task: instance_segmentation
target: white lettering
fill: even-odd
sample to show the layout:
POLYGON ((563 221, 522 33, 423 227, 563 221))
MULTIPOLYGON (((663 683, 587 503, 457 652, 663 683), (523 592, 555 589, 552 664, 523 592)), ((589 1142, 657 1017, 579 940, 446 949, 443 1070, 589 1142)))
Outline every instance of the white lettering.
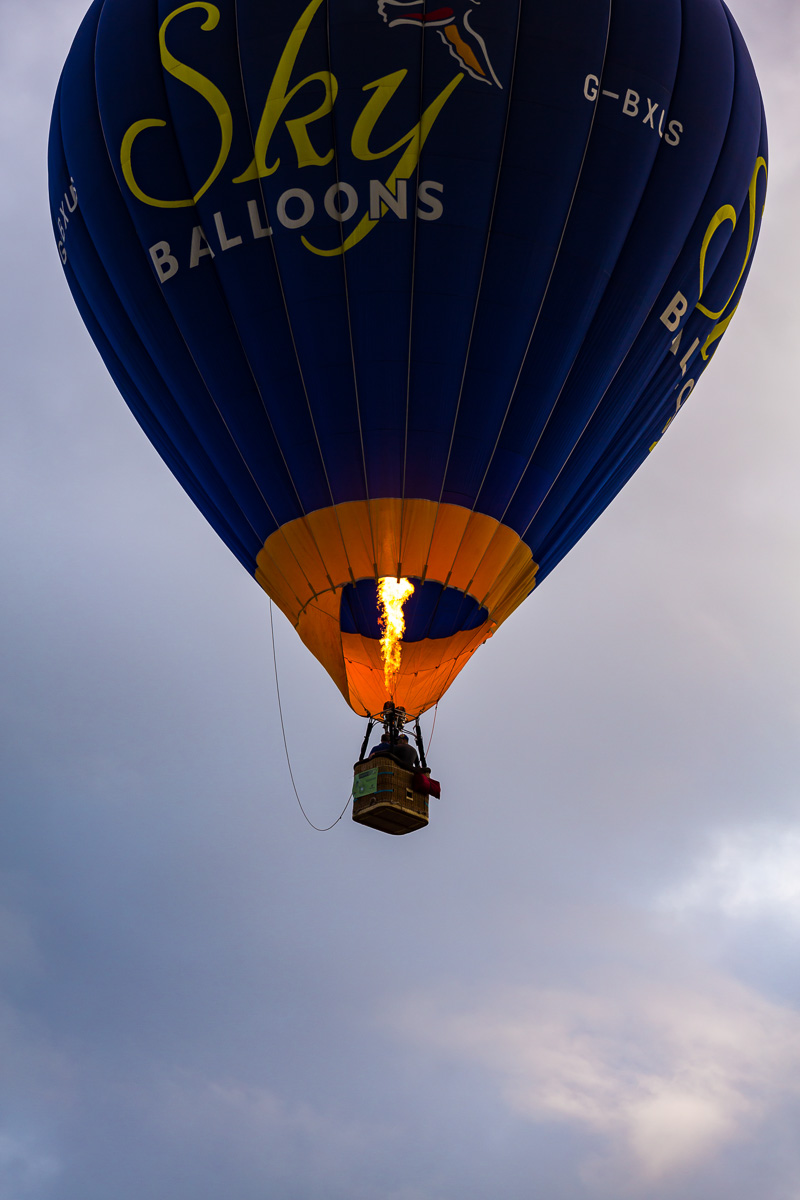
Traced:
POLYGON ((628 89, 623 107, 623 114, 630 116, 634 116, 638 115, 640 98, 639 94, 632 89, 628 89))
POLYGON ((669 124, 668 129, 668 133, 665 139, 668 145, 676 146, 680 143, 681 135, 684 130, 682 123, 676 120, 672 120, 669 124))
POLYGON ((190 268, 194 268, 198 266, 202 257, 209 256, 213 259, 215 255, 209 244, 205 234, 200 226, 193 227, 190 260, 190 268))
POLYGON ((173 277, 179 271, 179 264, 177 258, 171 254, 171 248, 169 243, 164 240, 150 247, 149 253, 161 285, 167 280, 173 277))
POLYGON ((237 236, 233 238, 228 238, 225 228, 221 211, 214 214, 215 224, 220 243, 221 250, 224 252, 231 248, 241 245, 243 240, 241 236, 237 236))
POLYGON ((688 351, 681 361, 680 365, 682 376, 685 376, 688 364, 691 358, 700 345, 700 339, 696 338, 688 351))
POLYGON ((437 220, 443 215, 444 209, 440 200, 430 194, 433 192, 444 193, 444 184, 432 181, 423 181, 420 185, 418 191, 418 200, 417 215, 420 220, 432 221, 437 220), (429 207, 429 211, 424 211, 418 204, 425 204, 429 207))
POLYGON ((354 187, 346 183, 336 183, 329 188, 324 197, 324 205, 326 213, 337 221, 342 223, 350 219, 358 209, 358 196, 354 187), (347 202, 345 209, 341 209, 338 197, 342 195, 346 196, 347 202))
POLYGON ((308 192, 302 189, 296 188, 288 190, 281 195, 277 203, 277 213, 278 219, 283 226, 290 229, 295 229, 304 226, 312 219, 314 212, 314 201, 308 192), (303 205, 303 211, 301 216, 297 218, 292 218, 287 215, 287 203, 293 199, 299 199, 303 205))
MULTIPOLYGON (((193 226, 189 258, 189 268, 196 268, 204 257, 215 258, 220 248, 223 253, 250 240, 242 206, 236 214, 221 211, 213 214, 219 248, 216 239, 211 245, 201 225, 193 226), (237 225, 243 230, 241 235, 227 232, 226 222, 237 225)), ((370 184, 368 220, 379 221, 390 212, 398 219, 407 221, 409 213, 408 180, 397 180, 393 191, 379 180, 371 179, 370 184)), ((315 200, 309 192, 299 188, 286 190, 279 198, 276 205, 277 220, 287 229, 297 229, 309 224, 316 211, 315 200)), ((359 199, 356 187, 346 182, 340 182, 328 188, 323 198, 324 210, 331 219, 341 223, 359 215, 359 199)), ((416 215, 420 220, 433 221, 440 219, 444 212, 443 200, 444 183, 425 179, 418 186, 416 215)), ((171 279, 184 263, 173 252, 169 241, 163 240, 150 247, 149 252, 156 273, 161 283, 171 279)), ((273 228, 267 225, 263 200, 251 199, 246 202, 252 239, 257 240, 273 236, 273 228)), ((61 239, 57 242, 62 261, 67 262, 63 224, 59 221, 61 239)), ((362 211, 361 216, 365 220, 368 214, 362 211)))
POLYGON ((248 201, 248 209, 253 237, 257 240, 266 237, 272 236, 272 226, 262 227, 257 201, 252 199, 248 201))
POLYGON ((678 292, 660 318, 662 322, 670 332, 676 332, 683 317, 688 312, 688 302, 685 296, 680 292, 678 292))
POLYGON ((684 402, 693 391, 695 386, 696 380, 690 380, 684 385, 679 394, 676 405, 676 412, 679 411, 684 402))
POLYGON ((77 210, 79 202, 77 191, 74 184, 74 180, 70 178, 69 190, 64 193, 58 209, 58 215, 54 216, 54 225, 58 232, 59 238, 57 245, 62 264, 67 265, 68 257, 66 246, 70 217, 77 210))
MULTIPOLYGON (((684 127, 680 121, 672 120, 667 124, 667 109, 646 96, 647 112, 641 118, 642 123, 647 125, 671 146, 677 146, 680 142, 684 127)), ((601 81, 597 75, 590 74, 585 77, 583 91, 585 98, 594 104, 600 95, 619 101, 620 93, 601 87, 601 81)), ((624 115, 635 118, 642 112, 643 100, 639 92, 632 88, 628 88, 624 95, 622 109, 624 115)))
POLYGON ((405 220, 408 214, 407 197, 407 180, 397 180, 397 191, 395 195, 378 180, 370 180, 370 208, 369 215, 371 220, 378 220, 389 210, 395 213, 400 219, 405 220))

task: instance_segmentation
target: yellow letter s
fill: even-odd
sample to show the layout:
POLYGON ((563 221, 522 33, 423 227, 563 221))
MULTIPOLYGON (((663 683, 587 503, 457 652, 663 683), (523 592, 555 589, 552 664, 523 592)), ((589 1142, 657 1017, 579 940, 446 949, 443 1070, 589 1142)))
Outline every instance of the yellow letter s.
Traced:
POLYGON ((208 16, 200 28, 206 32, 216 28, 220 19, 220 11, 216 6, 203 0, 193 0, 172 12, 163 22, 159 34, 161 62, 167 72, 202 96, 215 112, 220 128, 220 151, 213 171, 193 198, 182 200, 160 200, 149 196, 137 185, 132 166, 132 153, 135 140, 144 129, 165 127, 166 122, 158 119, 146 119, 135 122, 124 135, 121 148, 121 166, 125 180, 132 193, 143 203, 160 208, 180 208, 193 206, 215 181, 223 168, 230 152, 233 134, 233 121, 230 107, 220 90, 206 77, 182 63, 171 54, 166 45, 166 32, 173 19, 184 12, 194 9, 204 9, 208 16))
MULTIPOLYGON (((718 312, 713 312, 699 302, 697 308, 705 315, 717 321, 722 317, 732 300, 744 274, 750 259, 753 247, 757 216, 757 189, 759 176, 762 169, 767 176, 767 165, 764 157, 758 157, 749 187, 749 230, 747 246, 743 264, 734 289, 723 307, 718 312)), ((717 229, 726 221, 730 221, 735 230, 737 223, 737 213, 731 205, 724 205, 715 215, 709 225, 702 245, 700 264, 700 296, 702 297, 705 286, 705 269, 707 252, 711 241, 717 229)))
MULTIPOLYGON (((709 352, 712 345, 723 337, 738 309, 738 305, 725 315, 748 265, 752 253, 758 214, 757 196, 759 176, 762 170, 767 178, 769 172, 764 157, 758 156, 749 187, 749 229, 747 246, 743 264, 735 286, 724 307, 715 313, 698 302, 697 309, 708 317, 718 322, 712 330, 701 349, 702 360, 708 361, 711 356, 709 352)), ((708 227, 701 250, 700 273, 700 295, 702 296, 705 284, 705 264, 709 244, 719 226, 729 220, 736 229, 737 217, 733 206, 725 206, 719 210, 708 227)))

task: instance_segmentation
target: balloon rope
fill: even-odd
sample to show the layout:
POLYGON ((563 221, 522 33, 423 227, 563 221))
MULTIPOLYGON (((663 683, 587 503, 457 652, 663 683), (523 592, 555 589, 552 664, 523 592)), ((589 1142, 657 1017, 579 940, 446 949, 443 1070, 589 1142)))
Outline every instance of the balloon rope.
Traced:
POLYGON ((434 717, 426 751, 426 755, 430 753, 430 748, 432 743, 435 730, 438 713, 438 703, 437 701, 434 711, 434 717))
POLYGON ((352 790, 339 817, 328 827, 318 827, 309 818, 302 803, 296 786, 289 754, 283 715, 277 663, 273 616, 273 607, 271 597, 269 601, 270 623, 273 660, 278 706, 284 746, 287 764, 292 785, 297 802, 306 821, 313 830, 320 832, 327 832, 331 830, 342 820, 352 798, 352 790))

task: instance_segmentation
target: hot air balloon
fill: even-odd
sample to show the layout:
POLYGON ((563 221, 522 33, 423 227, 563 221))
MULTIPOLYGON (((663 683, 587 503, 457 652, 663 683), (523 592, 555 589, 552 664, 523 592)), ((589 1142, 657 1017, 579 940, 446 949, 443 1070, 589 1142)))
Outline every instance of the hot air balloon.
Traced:
POLYGON ((380 714, 386 701, 415 716, 436 704, 470 658, 572 548, 646 458, 694 391, 734 316, 753 260, 767 183, 766 131, 759 88, 743 38, 722 0, 449 0, 439 8, 402 0, 94 0, 69 53, 56 98, 48 157, 55 238, 73 298, 116 384, 152 444, 221 537, 291 622, 358 715, 380 714), (378 596, 382 580, 408 581, 395 632, 378 596))

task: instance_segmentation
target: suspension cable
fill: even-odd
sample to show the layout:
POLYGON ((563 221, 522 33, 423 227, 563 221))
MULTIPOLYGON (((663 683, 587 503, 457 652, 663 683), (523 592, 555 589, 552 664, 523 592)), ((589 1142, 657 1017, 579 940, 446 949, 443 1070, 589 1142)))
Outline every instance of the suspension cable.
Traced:
POLYGON ((438 713, 439 702, 437 700, 434 710, 434 716, 426 752, 426 756, 430 753, 430 749, 433 739, 438 713))
POLYGON ((318 827, 310 820, 299 796, 294 777, 287 743, 280 691, 273 617, 273 605, 270 597, 269 604, 270 624, 275 681, 278 706, 284 747, 289 774, 296 799, 303 816, 310 827, 317 832, 327 832, 333 829, 343 818, 352 798, 352 790, 339 817, 330 825, 326 827, 318 827))

